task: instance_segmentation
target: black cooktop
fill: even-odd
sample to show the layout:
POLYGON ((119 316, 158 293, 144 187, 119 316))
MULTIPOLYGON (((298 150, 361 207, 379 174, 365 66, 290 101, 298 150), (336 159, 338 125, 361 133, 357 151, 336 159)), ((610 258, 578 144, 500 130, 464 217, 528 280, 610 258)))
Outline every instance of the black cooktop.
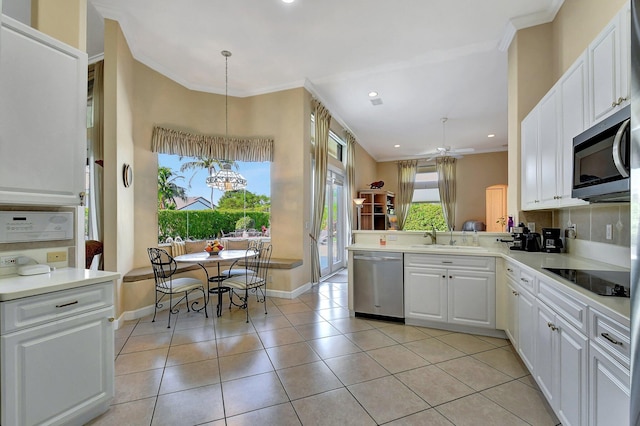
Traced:
POLYGON ((590 291, 603 296, 630 297, 630 272, 620 271, 607 271, 591 270, 569 269, 543 268, 564 278, 590 291))

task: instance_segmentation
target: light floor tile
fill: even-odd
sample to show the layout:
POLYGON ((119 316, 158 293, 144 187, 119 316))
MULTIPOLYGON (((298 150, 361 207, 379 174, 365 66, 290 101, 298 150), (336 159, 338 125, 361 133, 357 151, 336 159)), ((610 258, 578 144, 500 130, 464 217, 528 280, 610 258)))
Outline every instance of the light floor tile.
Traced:
POLYGON ((547 426, 554 426, 560 422, 546 402, 542 393, 518 381, 512 381, 481 392, 482 395, 488 398, 532 425, 547 426))
POLYGON ((325 360, 325 362, 344 385, 349 385, 362 382, 389 375, 390 373, 365 353, 361 352, 353 354, 346 355, 325 360))
POLYGON ((250 425, 271 426, 297 426, 301 424, 291 403, 285 403, 253 411, 243 414, 228 418, 227 421, 227 426, 246 426, 250 425))
POLYGON ((348 387, 349 390, 372 417, 379 424, 403 417, 429 408, 428 404, 393 376, 385 377, 354 385, 348 387))
POLYGON ((324 311, 319 311, 322 316, 326 319, 336 328, 343 333, 350 333, 367 330, 375 328, 364 319, 349 317, 339 318, 335 319, 331 319, 325 315, 324 311))
POLYGON ((114 404, 157 396, 163 372, 163 369, 156 369, 119 376, 115 376, 115 391, 114 404))
POLYGON ((294 400, 316 394, 343 387, 343 385, 325 363, 321 362, 313 362, 315 363, 306 364, 294 367, 278 370, 277 373, 290 399, 294 400))
POLYGON ((265 348, 267 348, 289 344, 293 343, 302 342, 304 339, 297 331, 294 327, 287 327, 274 330, 259 332, 259 336, 261 341, 265 348))
POLYGON ((289 321, 292 325, 296 326, 300 325, 316 323, 324 321, 324 320, 317 312, 313 311, 309 311, 307 312, 302 312, 285 314, 285 316, 289 321))
POLYGON ((374 420, 370 417, 350 393, 345 389, 339 389, 293 401, 293 405, 297 413, 303 424, 308 425, 328 426, 343 425, 360 425, 367 426, 376 424, 374 420))
POLYGON ((510 345, 510 341, 508 339, 504 338, 497 338, 488 336, 484 336, 478 335, 476 337, 498 347, 505 347, 510 345))
POLYGON ((396 377, 432 406, 439 405, 473 393, 473 389, 435 366, 428 366, 417 369, 397 374, 396 377))
POLYGON ((483 390, 511 380, 513 379, 486 364, 471 357, 465 357, 444 362, 438 364, 438 367, 460 380, 475 390, 483 390))
POLYGON ((122 354, 117 357, 115 361, 115 375, 121 375, 130 373, 162 368, 165 366, 169 349, 169 347, 165 348, 122 354))
POLYGON ((376 329, 372 329, 353 333, 346 334, 346 337, 363 350, 370 350, 397 344, 396 341, 376 329))
POLYGON ((295 326, 298 332, 302 335, 305 340, 309 340, 332 336, 341 334, 338 330, 329 323, 325 321, 320 322, 295 326))
POLYGON ((218 383, 220 379, 218 364, 217 359, 213 359, 194 363, 177 365, 165 368, 159 393, 164 394, 218 383))
POLYGON ((220 339, 221 338, 251 333, 255 333, 256 331, 252 323, 246 323, 243 316, 240 321, 236 319, 232 320, 219 319, 215 324, 215 334, 216 338, 220 339))
POLYGON ((321 358, 325 359, 361 351, 358 347, 341 334, 336 336, 331 336, 313 340, 308 342, 313 349, 321 358))
POLYGON ((367 352, 370 356, 392 374, 425 366, 429 364, 427 360, 423 358, 401 345, 396 345, 368 351, 367 352))
POLYGON ((419 328, 410 326, 402 325, 389 325, 380 328, 379 331, 385 334, 400 343, 405 343, 417 340, 421 340, 426 338, 430 336, 422 332, 419 328))
POLYGON ((520 378, 530 374, 518 356, 509 351, 507 351, 500 349, 495 349, 493 350, 474 354, 473 357, 514 378, 520 378))
POLYGON ((121 353, 129 353, 149 350, 169 347, 171 342, 172 332, 161 332, 163 333, 145 334, 147 335, 134 336, 130 336, 122 349, 121 353))
POLYGON ((307 312, 311 312, 312 310, 310 307, 305 304, 301 302, 297 302, 299 303, 293 303, 285 305, 281 305, 277 307, 284 315, 296 313, 307 312))
POLYGON ((169 349, 166 364, 168 366, 183 364, 217 358, 217 348, 216 341, 211 340, 181 345, 172 345, 169 349))
POLYGON ((217 339, 218 356, 221 357, 263 349, 263 345, 258 335, 254 333, 244 334, 217 339))
POLYGON ((464 353, 434 338, 430 338, 423 340, 415 341, 404 344, 405 347, 416 353, 432 363, 436 363, 464 356, 464 353))
POLYGON ((273 367, 266 352, 263 349, 258 351, 250 352, 234 355, 219 358, 220 374, 222 381, 226 381, 262 373, 273 371, 273 367))
POLYGON ((206 326, 207 327, 191 328, 183 330, 176 330, 173 335, 171 342, 172 345, 178 345, 191 343, 203 341, 211 340, 215 339, 215 332, 213 328, 214 327, 206 326))
POLYGON ((279 346, 271 348, 267 348, 266 350, 276 370, 313 362, 319 361, 320 359, 307 343, 304 342, 294 343, 294 344, 279 346))
POLYGON ((525 426, 527 423, 487 398, 479 394, 475 394, 441 405, 435 409, 457 426, 525 426))
POLYGON ((391 422, 386 424, 388 426, 420 426, 424 425, 435 426, 455 426, 435 409, 429 409, 391 422))
POLYGON ((472 354, 493 349, 497 347, 473 335, 458 333, 452 333, 436 337, 439 340, 467 354, 472 354))
POLYGON ((268 315, 257 318, 252 318, 252 323, 256 331, 260 332, 261 331, 272 330, 276 329, 289 327, 292 325, 287 318, 283 315, 272 315, 270 312, 268 315))
POLYGON ((120 426, 128 424, 131 425, 150 425, 157 398, 153 397, 110 406, 107 412, 86 424, 89 426, 120 426))
POLYGON ((225 411, 227 416, 232 416, 286 402, 288 402, 287 395, 282 385, 275 372, 269 372, 222 383, 225 411))
POLYGON ((224 418, 224 412, 221 389, 219 384, 203 387, 158 396, 157 404, 155 410, 153 418, 152 426, 156 426, 165 425, 169 426, 182 425, 194 425, 212 421, 224 418))

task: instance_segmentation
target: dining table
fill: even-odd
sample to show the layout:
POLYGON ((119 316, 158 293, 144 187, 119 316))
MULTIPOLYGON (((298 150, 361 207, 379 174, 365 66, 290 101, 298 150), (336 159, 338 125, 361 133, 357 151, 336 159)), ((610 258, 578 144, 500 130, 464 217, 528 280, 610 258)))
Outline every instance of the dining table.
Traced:
MULTIPOLYGON (((197 264, 203 268, 207 278, 207 295, 218 294, 218 300, 216 313, 218 317, 222 315, 222 295, 230 291, 230 287, 222 286, 221 283, 228 277, 221 275, 220 264, 224 262, 231 262, 230 268, 236 262, 243 259, 256 256, 257 252, 254 253, 250 250, 221 250, 216 255, 206 251, 190 253, 185 254, 174 257, 176 262, 197 264), (217 263, 217 275, 211 277, 206 267, 217 263), (211 283, 215 283, 216 287, 211 287, 211 283)), ((209 295, 205 301, 205 307, 209 303, 209 295)))

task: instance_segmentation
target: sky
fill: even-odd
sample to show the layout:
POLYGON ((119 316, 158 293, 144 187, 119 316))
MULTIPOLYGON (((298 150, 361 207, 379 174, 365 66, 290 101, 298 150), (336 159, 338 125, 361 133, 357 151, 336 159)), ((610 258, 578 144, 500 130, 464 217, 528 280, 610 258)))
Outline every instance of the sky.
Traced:
MULTIPOLYGON (((184 179, 179 179, 175 182, 180 186, 187 188, 187 196, 192 197, 197 196, 201 196, 208 200, 210 199, 211 189, 206 185, 207 171, 201 169, 196 172, 192 170, 180 172, 181 164, 194 160, 190 157, 183 157, 181 161, 178 155, 158 154, 158 158, 159 166, 169 167, 176 174, 184 176, 184 179), (189 181, 191 181, 191 185, 189 188, 189 181)), ((247 190, 258 195, 266 195, 270 197, 270 162, 237 162, 239 168, 232 167, 232 170, 240 173, 247 181, 247 190)), ((214 189, 213 193, 213 202, 217 205, 220 198, 223 194, 222 190, 214 189)))

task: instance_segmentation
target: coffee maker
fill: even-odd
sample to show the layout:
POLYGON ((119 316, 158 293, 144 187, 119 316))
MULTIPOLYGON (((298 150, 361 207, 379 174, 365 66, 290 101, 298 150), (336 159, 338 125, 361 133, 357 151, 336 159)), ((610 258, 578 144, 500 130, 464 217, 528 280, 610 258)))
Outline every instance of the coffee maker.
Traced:
POLYGON ((522 223, 515 227, 512 228, 512 236, 513 240, 510 249, 513 250, 520 250, 524 251, 526 246, 527 236, 529 229, 527 228, 522 223))
POLYGON ((549 253, 560 253, 563 247, 563 243, 560 236, 561 229, 557 228, 542 228, 542 251, 549 253))

